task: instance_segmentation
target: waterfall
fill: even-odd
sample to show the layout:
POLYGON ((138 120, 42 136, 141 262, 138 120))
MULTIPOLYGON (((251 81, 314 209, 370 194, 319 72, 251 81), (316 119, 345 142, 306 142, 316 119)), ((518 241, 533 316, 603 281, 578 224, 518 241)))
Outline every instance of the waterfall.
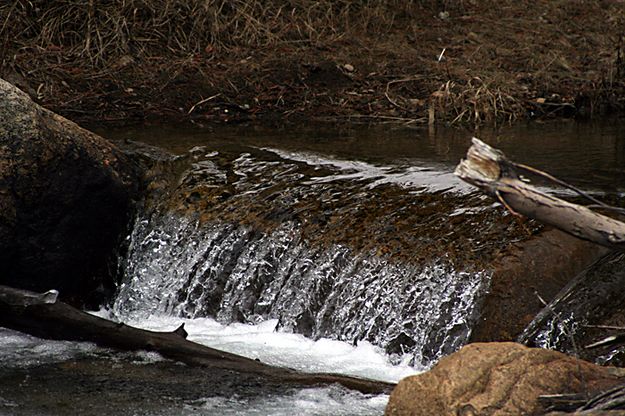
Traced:
POLYGON ((366 341, 383 348, 396 362, 410 355, 415 365, 427 367, 467 342, 478 313, 481 298, 490 285, 490 275, 477 266, 500 246, 487 233, 498 228, 491 222, 502 216, 480 197, 473 195, 447 171, 417 160, 400 166, 378 166, 360 161, 349 161, 305 153, 287 152, 266 148, 250 148, 216 151, 198 145, 188 151, 188 167, 166 193, 136 221, 123 267, 125 276, 112 309, 121 317, 167 315, 188 318, 212 317, 223 323, 257 323, 277 318, 277 330, 303 334, 313 339, 328 338, 354 343, 366 341), (483 238, 473 232, 481 224, 487 224, 483 238))
POLYGON ((347 247, 336 245, 326 248, 311 248, 302 239, 295 224, 286 222, 269 234, 255 231, 248 227, 229 223, 204 224, 172 213, 153 219, 138 220, 132 234, 129 254, 125 262, 127 279, 121 286, 113 308, 119 316, 162 314, 193 318, 211 316, 222 322, 259 322, 269 319, 279 319, 279 330, 301 333, 316 339, 322 337, 354 342, 366 340, 397 356, 412 354, 416 366, 429 366, 441 357, 454 351, 468 340, 481 296, 488 286, 490 276, 482 272, 458 272, 444 258, 419 267, 378 256, 374 253, 354 253, 347 247))

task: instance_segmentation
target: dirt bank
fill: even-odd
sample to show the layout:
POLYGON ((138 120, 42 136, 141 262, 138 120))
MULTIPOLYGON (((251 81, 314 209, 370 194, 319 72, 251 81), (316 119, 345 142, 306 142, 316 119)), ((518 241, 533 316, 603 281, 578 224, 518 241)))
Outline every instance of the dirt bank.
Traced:
POLYGON ((622 35, 625 31, 625 3, 614 1, 438 1, 430 0, 365 2, 282 0, 261 1, 125 0, 80 6, 65 0, 15 0, 0 6, 0 75, 28 91, 45 106, 75 120, 192 119, 198 122, 322 118, 426 123, 431 120, 475 123, 537 117, 572 116, 584 117, 624 112, 625 67, 622 61, 622 35))

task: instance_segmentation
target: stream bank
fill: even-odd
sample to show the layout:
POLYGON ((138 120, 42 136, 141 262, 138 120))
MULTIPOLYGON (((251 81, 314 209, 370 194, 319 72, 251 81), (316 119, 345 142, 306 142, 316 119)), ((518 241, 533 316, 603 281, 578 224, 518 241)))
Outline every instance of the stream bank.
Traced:
POLYGON ((431 121, 476 124, 559 117, 591 117, 622 113, 625 69, 622 58, 625 6, 617 1, 430 1, 340 2, 268 1, 137 1, 111 2, 97 7, 71 4, 63 1, 34 0, 27 2, 5 2, 0 8, 0 25, 0 76, 18 85, 45 106, 75 121, 110 121, 124 124, 132 120, 174 121, 189 120, 202 124, 249 121, 324 120, 426 124, 431 121))

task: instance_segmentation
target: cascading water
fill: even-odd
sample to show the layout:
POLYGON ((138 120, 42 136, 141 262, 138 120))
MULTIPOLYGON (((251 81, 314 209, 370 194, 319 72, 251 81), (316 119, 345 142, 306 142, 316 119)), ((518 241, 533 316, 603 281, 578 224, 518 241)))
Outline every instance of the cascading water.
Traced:
POLYGON ((321 250, 308 249, 298 236, 296 226, 288 223, 268 235, 259 235, 248 229, 230 224, 214 224, 204 227, 195 222, 169 215, 154 223, 144 220, 137 223, 126 271, 132 279, 122 285, 113 310, 119 314, 171 314, 184 317, 214 316, 221 322, 257 322, 277 318, 281 329, 298 332, 314 338, 325 337, 356 342, 363 339, 397 353, 414 352, 417 365, 426 365, 459 347, 469 336, 478 299, 489 281, 485 273, 456 272, 442 261, 420 268, 390 262, 370 254, 354 255, 345 247, 337 246, 321 250))
MULTIPOLYGON (((365 163, 348 163, 304 154, 283 153, 261 149, 248 153, 230 155, 193 148, 191 167, 183 176, 173 199, 184 201, 184 210, 158 208, 138 220, 130 238, 129 252, 124 264, 126 279, 121 286, 113 308, 119 317, 167 314, 186 318, 213 317, 222 323, 237 322, 257 323, 277 318, 277 330, 297 332, 316 339, 324 337, 357 343, 363 340, 382 347, 396 359, 410 353, 416 367, 427 367, 444 355, 451 353, 467 341, 478 310, 481 295, 488 289, 489 275, 476 269, 458 270, 445 252, 445 237, 433 238, 425 230, 425 226, 439 233, 448 219, 460 215, 470 226, 480 211, 489 209, 480 198, 469 200, 474 205, 458 211, 457 201, 447 205, 437 202, 461 192, 463 188, 452 180, 449 173, 420 169, 376 168, 365 163), (422 246, 443 246, 433 255, 406 252, 405 247, 396 244, 402 230, 397 224, 407 223, 414 213, 397 214, 426 207, 428 213, 423 230, 411 227, 422 246), (346 229, 363 224, 363 231, 375 234, 361 236, 363 241, 345 236, 346 229), (362 213, 362 207, 370 203, 390 206, 372 215, 362 213), (351 217, 363 219, 345 225, 335 218, 351 217), (212 202, 199 208, 194 203, 199 200, 212 202), (330 227, 333 221, 339 221, 338 226, 330 227)), ((418 252, 419 244, 410 244, 418 252)), ((447 228, 448 235, 456 230, 447 228)))

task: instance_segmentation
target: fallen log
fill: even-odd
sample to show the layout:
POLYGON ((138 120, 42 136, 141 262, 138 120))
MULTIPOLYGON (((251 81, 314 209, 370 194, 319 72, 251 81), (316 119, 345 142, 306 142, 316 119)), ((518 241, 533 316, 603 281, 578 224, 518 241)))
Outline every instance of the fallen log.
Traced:
POLYGON ((477 138, 472 138, 472 145, 468 150, 466 159, 462 160, 456 168, 455 174, 463 180, 477 187, 486 193, 496 198, 508 209, 515 214, 521 214, 557 228, 576 237, 599 244, 612 249, 625 250, 625 224, 614 219, 596 212, 584 206, 574 204, 543 192, 521 180, 521 170, 537 172, 534 169, 517 164, 507 159, 502 152, 485 144, 477 138))
POLYGON ((0 285, 0 326, 12 329, 46 339, 91 342, 103 347, 127 351, 154 351, 166 358, 174 360, 193 366, 224 369, 242 373, 255 374, 279 382, 301 386, 339 384, 347 388, 366 393, 389 393, 395 384, 335 374, 315 373, 304 373, 292 369, 273 366, 245 357, 215 349, 187 340, 187 334, 183 325, 171 332, 159 332, 144 330, 98 317, 82 311, 58 300, 56 291, 51 291, 41 294, 0 285))

